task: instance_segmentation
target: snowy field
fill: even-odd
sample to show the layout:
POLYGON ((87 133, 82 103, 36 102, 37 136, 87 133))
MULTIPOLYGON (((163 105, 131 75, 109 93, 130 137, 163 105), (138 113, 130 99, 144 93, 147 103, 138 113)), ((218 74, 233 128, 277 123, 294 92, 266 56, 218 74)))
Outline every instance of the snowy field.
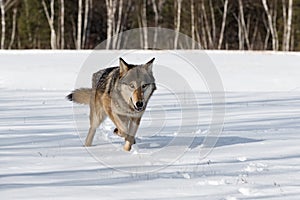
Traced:
MULTIPOLYGON (((114 136, 112 123, 108 120, 98 129, 93 147, 87 149, 81 144, 84 137, 78 127, 78 118, 88 120, 88 107, 75 107, 64 98, 78 83, 77 76, 91 53, 90 51, 0 51, 0 199, 152 199, 224 199, 228 200, 243 199, 300 199, 300 67, 300 54, 296 53, 242 52, 209 51, 207 54, 219 73, 225 89, 225 106, 226 110, 224 127, 215 146, 209 154, 204 157, 200 154, 210 124, 211 112, 211 95, 200 87, 195 93, 199 110, 199 124, 195 127, 191 118, 183 126, 185 133, 180 135, 176 132, 182 112, 193 112, 193 106, 180 108, 173 96, 165 90, 159 90, 155 92, 143 119, 138 134, 137 143, 130 153, 122 151, 122 140, 114 136), (158 121, 160 116, 164 116, 164 128, 158 131, 158 121), (79 116, 74 115, 78 110, 82 111, 79 116)), ((180 73, 183 66, 171 57, 168 52, 132 52, 125 57, 131 61, 142 62, 152 56, 156 56, 156 63, 168 63, 180 73)), ((100 52, 100 57, 120 56, 115 52, 100 52)), ((193 85, 199 84, 187 73, 184 78, 192 80, 193 85)), ((198 54, 197 50, 186 53, 198 54)))

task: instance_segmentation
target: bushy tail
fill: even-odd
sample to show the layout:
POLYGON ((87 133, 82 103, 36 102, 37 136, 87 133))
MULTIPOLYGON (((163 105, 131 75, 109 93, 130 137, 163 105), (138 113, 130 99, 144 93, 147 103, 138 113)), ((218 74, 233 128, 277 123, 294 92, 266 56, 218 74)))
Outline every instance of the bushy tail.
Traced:
POLYGON ((92 91, 92 89, 88 88, 79 88, 81 89, 77 89, 72 92, 72 93, 65 97, 69 100, 72 101, 73 101, 80 104, 89 104, 90 102, 91 95, 92 91))

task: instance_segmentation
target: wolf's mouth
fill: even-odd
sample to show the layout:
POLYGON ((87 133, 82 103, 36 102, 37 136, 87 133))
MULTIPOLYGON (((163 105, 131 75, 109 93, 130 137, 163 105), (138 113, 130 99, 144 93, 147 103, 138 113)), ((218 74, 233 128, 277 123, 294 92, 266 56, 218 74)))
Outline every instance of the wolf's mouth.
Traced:
POLYGON ((141 107, 142 108, 136 108, 138 107, 134 106, 135 110, 139 112, 143 111, 145 109, 141 107))

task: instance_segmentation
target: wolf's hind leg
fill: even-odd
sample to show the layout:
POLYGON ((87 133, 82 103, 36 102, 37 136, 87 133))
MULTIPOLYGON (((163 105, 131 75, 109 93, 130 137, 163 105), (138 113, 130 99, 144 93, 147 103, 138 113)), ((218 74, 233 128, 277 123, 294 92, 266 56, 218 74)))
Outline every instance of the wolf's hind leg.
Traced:
POLYGON ((85 146, 91 146, 92 144, 93 139, 96 132, 96 130, 99 126, 104 120, 106 116, 104 112, 102 111, 97 111, 100 113, 96 113, 95 110, 91 109, 90 114, 90 126, 88 134, 85 141, 85 146))

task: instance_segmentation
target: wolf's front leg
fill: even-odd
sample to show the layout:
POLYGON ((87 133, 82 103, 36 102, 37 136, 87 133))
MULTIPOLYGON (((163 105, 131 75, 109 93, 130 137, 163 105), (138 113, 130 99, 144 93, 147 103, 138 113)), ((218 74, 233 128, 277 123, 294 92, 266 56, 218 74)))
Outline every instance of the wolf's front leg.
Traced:
POLYGON ((139 118, 131 118, 129 124, 129 131, 126 137, 125 136, 125 141, 124 150, 129 151, 131 150, 131 147, 134 143, 135 145, 135 136, 138 129, 140 123, 141 117, 139 118))
POLYGON ((110 117, 112 121, 113 121, 116 126, 116 128, 114 130, 114 134, 115 134, 121 137, 126 137, 126 136, 128 132, 128 127, 129 119, 126 117, 115 115, 111 115, 110 117))

